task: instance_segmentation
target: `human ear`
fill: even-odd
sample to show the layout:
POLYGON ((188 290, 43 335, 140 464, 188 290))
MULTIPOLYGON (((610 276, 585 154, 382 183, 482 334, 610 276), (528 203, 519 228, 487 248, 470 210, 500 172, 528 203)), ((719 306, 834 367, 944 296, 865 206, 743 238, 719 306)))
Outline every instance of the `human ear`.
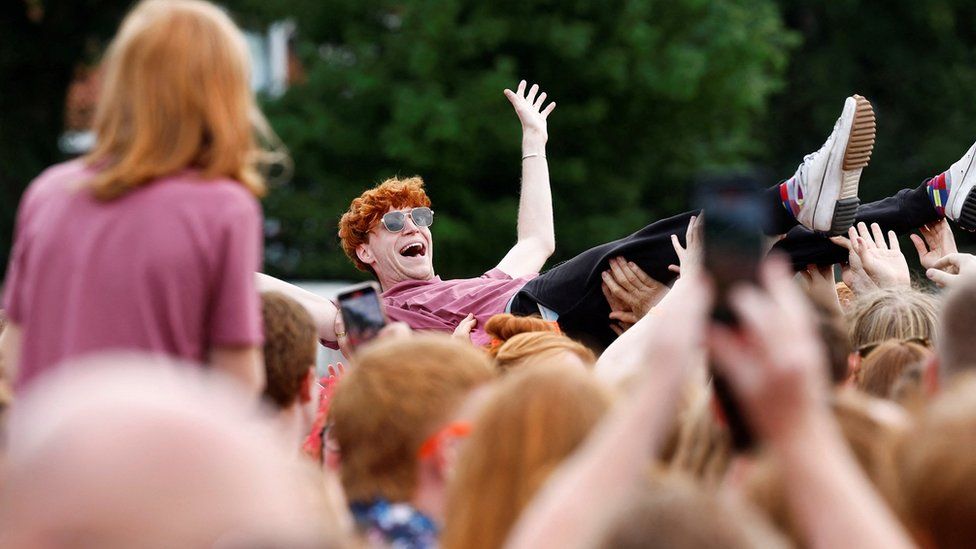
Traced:
POLYGON ((357 256, 361 262, 365 264, 370 265, 376 260, 371 249, 365 242, 356 247, 356 252, 357 256))

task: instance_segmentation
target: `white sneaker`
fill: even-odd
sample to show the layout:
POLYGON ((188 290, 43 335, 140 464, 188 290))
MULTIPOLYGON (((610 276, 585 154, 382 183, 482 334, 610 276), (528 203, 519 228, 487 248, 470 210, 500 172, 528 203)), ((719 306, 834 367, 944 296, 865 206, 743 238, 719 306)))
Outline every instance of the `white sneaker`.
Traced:
POLYGON ((974 144, 961 159, 954 163, 945 174, 949 191, 945 209, 945 216, 955 221, 963 228, 970 231, 976 230, 976 196, 973 192, 974 185, 976 185, 976 170, 974 164, 974 158, 976 158, 976 144, 974 144))
POLYGON ((788 202, 799 223, 813 231, 835 235, 844 234, 853 223, 859 200, 857 196, 859 179, 863 168, 869 164, 875 140, 875 118, 873 108, 868 100, 858 95, 846 98, 843 111, 828 139, 819 150, 804 157, 795 174, 785 185, 786 195, 782 198, 788 202))

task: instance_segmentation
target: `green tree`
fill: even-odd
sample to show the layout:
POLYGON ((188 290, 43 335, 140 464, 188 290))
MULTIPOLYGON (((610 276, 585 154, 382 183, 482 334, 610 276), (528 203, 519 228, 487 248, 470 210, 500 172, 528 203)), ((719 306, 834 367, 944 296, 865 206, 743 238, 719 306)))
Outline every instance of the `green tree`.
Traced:
POLYGON ((299 13, 299 49, 308 80, 265 106, 273 125, 290 148, 297 168, 292 183, 274 189, 265 205, 271 231, 267 255, 269 270, 284 277, 347 277, 355 273, 337 245, 336 222, 351 200, 365 188, 391 175, 423 175, 437 210, 435 258, 439 272, 449 276, 475 275, 494 264, 514 241, 520 164, 518 122, 501 92, 523 78, 540 83, 559 106, 550 119, 549 155, 556 212, 557 258, 562 260, 592 245, 614 239, 685 206, 683 187, 693 173, 703 169, 736 164, 759 153, 753 127, 762 117, 768 96, 779 88, 794 35, 784 27, 772 0, 612 0, 605 2, 534 0, 479 2, 472 0, 411 0, 364 2, 300 0, 266 9, 265 14, 299 13))

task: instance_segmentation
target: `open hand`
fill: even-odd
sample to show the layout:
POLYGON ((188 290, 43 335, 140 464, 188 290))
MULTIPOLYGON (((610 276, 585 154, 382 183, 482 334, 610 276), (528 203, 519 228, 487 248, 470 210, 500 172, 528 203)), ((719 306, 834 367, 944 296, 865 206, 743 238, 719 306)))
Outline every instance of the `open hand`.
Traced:
POLYGON ((702 267, 704 252, 704 243, 703 232, 704 220, 703 216, 691 216, 686 232, 685 246, 683 248, 677 235, 671 235, 672 244, 678 257, 679 265, 669 265, 668 269, 680 275, 689 273, 691 270, 698 271, 702 267))
MULTIPOLYGON (((503 92, 515 109, 522 126, 524 142, 530 140, 539 145, 544 146, 548 138, 547 129, 547 118, 556 106, 556 102, 551 102, 543 108, 547 96, 546 92, 540 92, 539 85, 533 84, 526 93, 527 82, 523 79, 519 84, 515 92, 507 89, 503 92)), ((525 150, 524 153, 538 153, 541 151, 531 150, 525 150)), ((523 143, 524 148, 527 143, 523 143)))
MULTIPOLYGON (((910 274, 906 260, 900 249, 896 234, 892 231, 888 231, 888 241, 877 223, 872 223, 870 231, 865 223, 859 222, 856 226, 849 229, 849 238, 839 237, 832 237, 831 241, 849 250, 849 260, 852 276, 858 276, 863 272, 877 287, 884 288, 910 287, 911 283, 910 274)), ((856 294, 870 285, 861 280, 848 284, 856 294)))
POLYGON ((939 221, 922 227, 919 231, 921 236, 913 234, 910 237, 918 253, 920 262, 923 268, 928 269, 933 268, 936 262, 946 256, 958 252, 952 231, 948 223, 944 218, 939 221))

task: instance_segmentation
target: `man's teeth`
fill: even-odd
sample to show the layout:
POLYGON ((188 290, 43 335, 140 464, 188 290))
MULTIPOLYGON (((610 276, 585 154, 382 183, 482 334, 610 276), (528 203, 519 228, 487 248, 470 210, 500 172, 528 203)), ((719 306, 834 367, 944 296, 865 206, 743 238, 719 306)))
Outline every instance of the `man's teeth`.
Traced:
POLYGON ((423 243, 413 243, 405 246, 400 250, 401 255, 405 255, 409 254, 414 255, 420 255, 423 251, 423 243))

